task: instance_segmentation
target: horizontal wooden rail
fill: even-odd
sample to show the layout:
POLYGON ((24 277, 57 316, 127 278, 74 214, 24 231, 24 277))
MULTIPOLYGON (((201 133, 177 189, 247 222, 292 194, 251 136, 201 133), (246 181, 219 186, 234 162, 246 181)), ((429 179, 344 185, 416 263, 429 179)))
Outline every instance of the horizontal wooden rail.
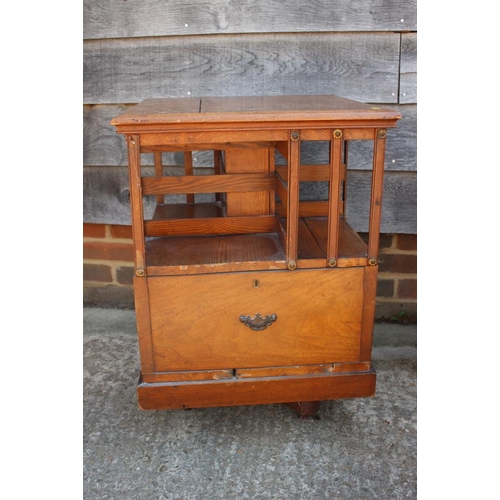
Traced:
MULTIPOLYGON (((299 217, 321 217, 328 216, 328 208, 329 204, 328 201, 304 201, 299 203, 299 217)), ((286 210, 285 206, 281 203, 276 203, 276 214, 283 217, 286 216, 286 210)))
POLYGON ((275 177, 274 173, 260 173, 258 174, 233 174, 219 175, 175 176, 158 178, 148 177, 142 177, 141 182, 144 195, 171 194, 187 194, 221 192, 244 192, 273 191, 275 188, 275 177))
MULTIPOLYGON (((366 128, 347 128, 341 127, 343 130, 343 140, 373 140, 375 137, 374 127, 366 128)), ((311 129, 301 130, 301 141, 329 141, 331 138, 333 129, 329 128, 324 129, 311 129)))
MULTIPOLYGON (((246 122, 244 127, 250 130, 235 130, 234 124, 221 124, 222 130, 196 131, 186 132, 184 123, 173 123, 168 126, 172 133, 162 133, 157 130, 162 127, 154 124, 148 126, 140 125, 145 129, 141 135, 141 148, 153 146, 166 146, 183 147, 187 145, 194 150, 200 145, 204 145, 212 144, 218 147, 222 144, 228 144, 256 142, 265 142, 286 141, 289 134, 288 127, 281 130, 271 125, 269 130, 262 130, 262 126, 259 122, 253 126, 246 122)), ((132 125, 133 129, 137 125, 132 125)))
MULTIPOLYGON (((330 165, 321 165, 301 165, 299 172, 299 180, 302 182, 329 181, 329 173, 330 165)), ((280 166, 275 168, 278 173, 286 182, 287 180, 288 171, 286 166, 280 166)))
POLYGON ((240 234, 263 233, 275 232, 277 229, 277 220, 275 216, 246 216, 244 217, 225 217, 190 219, 152 220, 144 221, 144 231, 146 236, 180 236, 203 235, 240 234))
POLYGON ((193 151, 214 150, 241 149, 251 149, 270 148, 274 147, 274 142, 264 141, 258 141, 256 142, 242 142, 197 144, 193 146, 189 144, 183 145, 178 145, 174 144, 168 145, 161 145, 141 146, 141 153, 168 152, 188 151, 189 150, 193 151))

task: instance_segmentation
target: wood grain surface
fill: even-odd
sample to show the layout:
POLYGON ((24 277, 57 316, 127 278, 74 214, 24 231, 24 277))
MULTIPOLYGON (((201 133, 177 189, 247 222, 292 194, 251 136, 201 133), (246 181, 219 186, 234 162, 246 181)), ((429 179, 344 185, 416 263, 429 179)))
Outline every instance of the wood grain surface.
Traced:
POLYGON ((399 102, 403 104, 413 103, 417 103, 417 34, 414 33, 401 34, 401 56, 400 81, 399 102))
POLYGON ((155 367, 157 371, 245 368, 358 361, 360 340, 364 268, 335 269, 329 272, 313 270, 236 273, 225 274, 223 287, 219 275, 209 275, 148 278, 153 343, 155 351, 155 367), (263 331, 254 331, 240 321, 241 315, 254 317, 258 312, 264 316, 272 314, 278 315, 276 321, 263 331), (190 299, 194 290, 200 297, 210 297, 209 301, 200 301, 194 308, 190 299), (258 287, 253 286, 256 279, 259 283, 258 287))
MULTIPOLYGON (((260 148, 262 149, 232 149, 225 152, 224 156, 225 174, 231 174, 266 173, 270 172, 270 149, 260 148)), ((242 192, 235 194, 225 189, 221 190, 226 192, 226 211, 228 216, 260 215, 269 214, 270 207, 269 205, 270 195, 269 191, 274 192, 274 181, 271 189, 259 192, 254 189, 248 189, 248 193, 242 192)))
MULTIPOLYGON (((153 267, 166 266, 177 267, 179 272, 188 273, 190 267, 214 266, 215 270, 223 271, 219 264, 237 263, 246 262, 244 263, 268 262, 267 268, 273 268, 273 262, 284 261, 285 255, 276 233, 263 233, 261 234, 216 235, 209 238, 198 236, 167 238, 151 238, 146 243, 147 265, 153 267)), ((191 271, 195 273, 196 269, 191 271)))
POLYGON ((152 97, 225 96, 263 95, 332 94, 365 102, 382 103, 396 103, 398 95, 400 35, 393 33, 359 33, 355 35, 343 33, 299 34, 255 35, 250 36, 236 35, 205 37, 187 37, 98 40, 89 41, 84 44, 84 104, 113 103, 136 103, 152 97))
POLYGON ((204 218, 187 220, 185 219, 163 220, 157 220, 145 221, 144 226, 145 236, 185 236, 206 235, 229 234, 263 233, 268 232, 275 232, 277 222, 274 215, 261 215, 259 216, 221 217, 213 218, 204 218))
MULTIPOLYGON (((368 123, 371 127, 376 120, 381 121, 384 127, 392 127, 400 117, 398 112, 384 106, 377 106, 333 95, 314 95, 294 94, 282 95, 215 97, 189 98, 163 98, 147 99, 111 120, 111 124, 117 128, 118 132, 137 132, 143 134, 141 144, 153 144, 146 141, 145 132, 162 132, 177 130, 175 143, 183 146, 183 141, 178 139, 181 133, 192 131, 208 131, 207 123, 217 124, 220 131, 229 129, 234 132, 238 129, 260 131, 272 128, 265 125, 286 122, 285 128, 295 128, 310 129, 308 121, 315 124, 322 120, 329 128, 342 126, 340 122, 354 122, 356 126, 363 127, 368 123)), ((320 131, 311 130, 311 140, 329 139, 330 132, 326 128, 321 136, 315 137, 320 131)), ((362 129, 358 136, 353 129, 348 139, 365 139, 362 129)), ((191 146, 193 141, 186 141, 184 146, 191 146)), ((168 144, 162 141, 157 144, 168 144)), ((230 142, 235 142, 234 136, 230 142)))
MULTIPOLYGON (((268 262, 267 267, 272 270, 285 256, 284 250, 286 242, 279 240, 276 231, 276 222, 272 216, 216 218, 205 217, 189 220, 184 219, 145 221, 145 232, 147 236, 156 236, 147 240, 146 247, 147 252, 148 276, 186 274, 200 274, 206 272, 228 272, 235 269, 231 264, 239 264, 236 270, 251 269, 258 262, 268 262), (211 238, 197 237, 202 235, 212 235, 211 238)), ((328 226, 326 217, 314 217, 298 219, 298 258, 300 262, 299 268, 327 268, 327 244, 328 226)), ((339 221, 338 267, 367 266, 367 245, 342 217, 339 221)))
POLYGON ((376 375, 373 368, 368 372, 360 373, 338 373, 303 376, 273 377, 253 379, 234 379, 230 381, 221 380, 212 382, 175 382, 159 384, 139 384, 138 389, 139 406, 144 410, 151 409, 155 410, 162 409, 187 408, 279 403, 287 403, 291 401, 307 401, 313 394, 315 399, 323 400, 374 396, 375 391, 376 375))
POLYGON ((152 0, 84 0, 83 20, 84 28, 84 39, 157 36, 253 33, 348 31, 403 31, 416 29, 417 17, 417 0, 364 0, 361 4, 350 0, 307 0, 299 2, 284 2, 280 0, 238 0, 229 2, 225 0, 170 0, 166 1, 152 0))
POLYGON ((227 192, 250 192, 269 191, 274 190, 275 181, 273 173, 251 173, 247 174, 234 174, 198 176, 177 176, 156 178, 142 177, 142 186, 144 194, 171 194, 194 193, 227 192))

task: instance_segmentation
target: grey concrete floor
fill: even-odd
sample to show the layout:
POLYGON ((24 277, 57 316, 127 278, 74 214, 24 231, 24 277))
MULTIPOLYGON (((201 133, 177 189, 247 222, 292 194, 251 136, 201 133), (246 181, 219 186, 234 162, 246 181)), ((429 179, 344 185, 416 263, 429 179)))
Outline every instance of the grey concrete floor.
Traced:
POLYGON ((84 308, 84 499, 211 500, 275 499, 290 500, 337 499, 417 499, 416 348, 416 326, 376 324, 373 365, 378 373, 376 396, 370 398, 322 402, 318 420, 302 420, 285 405, 269 405, 165 411, 143 411, 138 408, 136 394, 139 365, 134 312, 121 310, 84 308))

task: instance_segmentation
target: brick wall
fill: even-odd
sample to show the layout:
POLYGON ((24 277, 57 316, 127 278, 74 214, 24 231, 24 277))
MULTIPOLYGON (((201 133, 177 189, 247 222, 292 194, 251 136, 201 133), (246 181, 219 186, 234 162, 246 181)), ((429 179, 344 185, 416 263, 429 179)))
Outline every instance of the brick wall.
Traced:
POLYGON ((83 224, 83 267, 84 301, 85 305, 94 305, 108 307, 133 308, 134 304, 133 299, 132 281, 133 271, 133 248, 131 226, 126 226, 95 224, 83 224))
MULTIPOLYGON (((379 267, 377 294, 377 304, 376 319, 404 322, 416 322, 417 312, 417 235, 401 234, 382 234, 380 240, 379 267)), ((368 235, 362 235, 366 242, 368 235)))
MULTIPOLYGON (((83 232, 84 256, 83 274, 84 288, 84 304, 108 307, 133 308, 132 278, 133 274, 133 249, 131 227, 127 226, 96 224, 84 224, 83 232)), ((382 234, 380 241, 380 254, 376 317, 379 320, 403 322, 416 322, 417 296, 417 236, 402 234, 382 234)), ((367 234, 361 235, 367 242, 367 234)))

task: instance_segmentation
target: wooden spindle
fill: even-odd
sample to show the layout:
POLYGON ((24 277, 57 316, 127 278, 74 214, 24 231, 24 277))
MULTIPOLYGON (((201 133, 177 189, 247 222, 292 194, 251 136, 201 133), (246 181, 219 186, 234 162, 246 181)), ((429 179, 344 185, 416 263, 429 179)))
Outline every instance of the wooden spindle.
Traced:
POLYGON ((327 240, 327 265, 334 268, 337 264, 338 256, 339 223, 340 207, 340 201, 342 170, 342 131, 338 129, 333 131, 330 146, 330 170, 329 193, 328 239, 327 240))
POLYGON ((286 257, 288 269, 295 269, 297 265, 298 235, 299 190, 300 149, 300 135, 298 131, 292 131, 288 143, 288 188, 287 211, 286 257))
POLYGON ((129 174, 130 196, 132 220, 134 251, 135 274, 139 277, 145 276, 145 256, 144 233, 144 219, 141 180, 140 147, 139 140, 139 135, 131 135, 127 137, 127 142, 129 162, 129 174))
MULTIPOLYGON (((155 152, 154 155, 154 162, 155 176, 159 178, 163 177, 163 172, 162 153, 160 152, 155 152)), ((165 198, 163 194, 160 194, 156 195, 156 202, 160 204, 162 204, 165 202, 165 198)))
POLYGON ((369 227, 368 254, 368 261, 370 265, 377 265, 378 261, 378 256, 380 233, 382 197, 384 170, 384 164, 386 140, 386 129, 377 129, 376 136, 374 142, 374 149, 371 194, 370 206, 369 227))

